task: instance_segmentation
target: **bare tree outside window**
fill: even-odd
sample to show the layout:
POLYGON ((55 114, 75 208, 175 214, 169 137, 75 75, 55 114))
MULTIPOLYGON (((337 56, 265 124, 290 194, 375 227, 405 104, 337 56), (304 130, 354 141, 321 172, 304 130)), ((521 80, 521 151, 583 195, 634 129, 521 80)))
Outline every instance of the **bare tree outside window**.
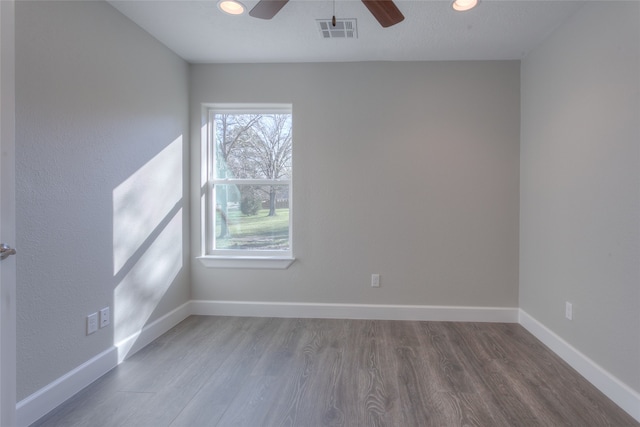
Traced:
MULTIPOLYGON (((262 117, 258 115, 247 115, 217 114, 215 119, 216 159, 216 172, 217 178, 225 179, 237 176, 237 172, 241 170, 242 165, 237 165, 235 170, 228 167, 229 160, 233 159, 233 152, 238 151, 238 147, 242 145, 243 140, 249 137, 249 131, 254 124, 262 117)), ((225 238, 229 236, 229 229, 227 221, 228 215, 228 199, 229 195, 226 188, 218 193, 219 207, 217 207, 222 218, 221 226, 219 232, 219 238, 225 238)))
POLYGON ((292 167, 292 115, 288 113, 235 113, 217 112, 213 115, 214 161, 214 197, 215 202, 214 249, 255 250, 290 250, 290 215, 292 167))
MULTIPOLYGON (((279 180, 285 178, 290 179, 291 171, 292 138, 291 125, 291 116, 287 114, 262 115, 251 129, 252 136, 242 147, 241 153, 244 157, 243 163, 258 171, 255 175, 274 180, 279 180)), ((268 216, 276 215, 277 186, 271 186, 268 193, 269 201, 269 211, 268 216)))

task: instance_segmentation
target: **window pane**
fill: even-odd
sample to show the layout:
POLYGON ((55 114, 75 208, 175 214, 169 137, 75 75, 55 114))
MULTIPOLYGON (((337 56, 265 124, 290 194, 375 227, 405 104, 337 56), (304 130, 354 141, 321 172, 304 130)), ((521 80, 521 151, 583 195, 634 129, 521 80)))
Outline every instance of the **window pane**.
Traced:
POLYGON ((214 237, 214 249, 245 250, 279 250, 286 251, 290 249, 289 234, 289 185, 223 185, 217 184, 214 189, 216 203, 214 237))
POLYGON ((228 179, 236 178, 243 179, 289 179, 291 175, 292 133, 292 125, 291 114, 227 114, 217 113, 215 117, 215 178, 228 179))

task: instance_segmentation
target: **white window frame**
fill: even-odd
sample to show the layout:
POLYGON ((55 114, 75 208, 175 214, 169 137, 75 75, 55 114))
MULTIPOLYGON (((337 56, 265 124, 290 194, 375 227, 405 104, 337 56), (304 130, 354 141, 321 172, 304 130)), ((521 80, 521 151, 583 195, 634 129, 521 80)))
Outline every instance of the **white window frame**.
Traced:
POLYGON ((261 179, 223 179, 215 178, 215 115, 220 113, 231 114, 292 114, 292 104, 203 104, 203 118, 206 118, 206 124, 202 129, 201 167, 203 167, 204 193, 201 199, 201 213, 203 217, 201 223, 201 239, 202 243, 201 254, 198 258, 203 265, 210 268, 249 268, 272 269, 287 269, 295 260, 293 253, 293 178, 281 180, 261 179), (238 250, 214 249, 215 217, 215 198, 214 187, 216 185, 269 185, 273 184, 288 185, 289 209, 289 250, 238 250))

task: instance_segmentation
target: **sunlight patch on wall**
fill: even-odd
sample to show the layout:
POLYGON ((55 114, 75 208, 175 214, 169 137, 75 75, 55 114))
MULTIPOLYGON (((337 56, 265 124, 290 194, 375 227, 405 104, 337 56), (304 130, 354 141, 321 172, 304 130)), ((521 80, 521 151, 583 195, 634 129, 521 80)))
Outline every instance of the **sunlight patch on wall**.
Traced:
MULTIPOLYGON (((114 343, 118 343, 138 333, 142 330, 167 290, 183 267, 183 238, 182 234, 183 226, 182 209, 180 209, 118 285, 114 292, 114 343)), ((126 354, 118 356, 124 358, 126 354)), ((125 349, 125 353, 129 350, 125 349)))
POLYGON ((183 267, 183 249, 184 245, 183 226, 183 137, 179 137, 113 190, 113 239, 114 297, 113 319, 114 329, 114 343, 124 343, 123 348, 119 348, 119 360, 123 359, 135 343, 139 334, 149 320, 183 267))
POLYGON ((180 136, 121 184, 113 192, 113 251, 114 275, 117 275, 134 254, 140 249, 158 226, 182 198, 182 136, 180 136))

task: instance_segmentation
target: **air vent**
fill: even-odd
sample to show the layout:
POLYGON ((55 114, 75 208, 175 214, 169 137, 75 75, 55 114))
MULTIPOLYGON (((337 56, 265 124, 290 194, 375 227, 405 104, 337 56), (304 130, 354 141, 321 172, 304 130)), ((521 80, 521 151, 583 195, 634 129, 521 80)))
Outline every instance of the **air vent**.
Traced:
POLYGON ((318 19, 317 21, 321 37, 325 39, 337 38, 348 39, 357 39, 357 31, 356 18, 353 19, 336 19, 336 25, 333 27, 331 19, 318 19))

